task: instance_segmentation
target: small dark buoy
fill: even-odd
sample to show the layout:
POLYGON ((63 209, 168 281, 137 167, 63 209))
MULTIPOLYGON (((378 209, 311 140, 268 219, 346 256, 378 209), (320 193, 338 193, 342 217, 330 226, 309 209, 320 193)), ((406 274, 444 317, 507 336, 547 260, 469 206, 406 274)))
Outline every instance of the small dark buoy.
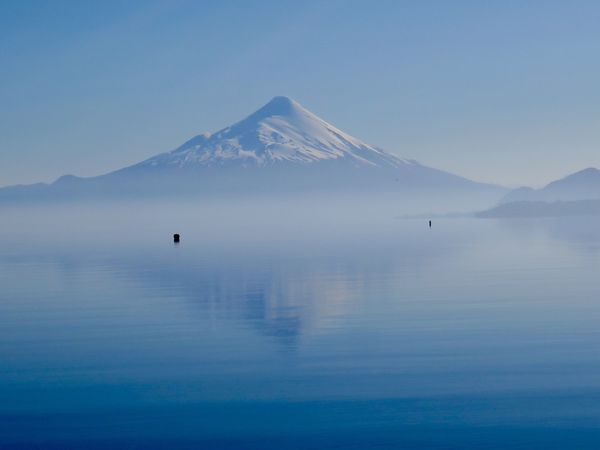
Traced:
POLYGON ((175 243, 179 243, 180 241, 180 234, 177 234, 177 233, 173 235, 173 240, 175 243))
POLYGON ((432 226, 432 222, 433 221, 429 220, 429 225, 430 229, 432 226))

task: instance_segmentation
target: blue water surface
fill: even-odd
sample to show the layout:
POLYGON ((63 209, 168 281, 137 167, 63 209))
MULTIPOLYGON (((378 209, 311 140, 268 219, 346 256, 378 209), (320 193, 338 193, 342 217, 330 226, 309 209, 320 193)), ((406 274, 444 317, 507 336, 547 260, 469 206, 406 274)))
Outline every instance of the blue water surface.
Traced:
POLYGON ((0 449, 48 448, 215 449, 397 448, 410 449, 591 449, 600 447, 600 220, 570 218, 502 221, 462 218, 434 219, 431 229, 425 219, 402 219, 396 214, 351 217, 257 216, 248 211, 176 212, 122 206, 102 211, 63 208, 4 212, 0 232, 0 449), (174 245, 171 233, 181 232, 182 243, 174 245))

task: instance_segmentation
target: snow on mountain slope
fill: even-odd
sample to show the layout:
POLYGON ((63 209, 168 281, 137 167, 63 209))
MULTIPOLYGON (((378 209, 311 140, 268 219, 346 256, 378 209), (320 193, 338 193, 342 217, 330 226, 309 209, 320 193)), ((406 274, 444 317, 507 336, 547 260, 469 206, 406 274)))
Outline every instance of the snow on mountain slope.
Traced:
POLYGON ((355 166, 394 167, 417 164, 416 162, 398 158, 363 142, 343 132, 315 115, 293 100, 286 97, 275 97, 266 105, 245 119, 214 134, 205 134, 197 136, 173 151, 159 155, 137 165, 157 167, 164 166, 187 167, 198 165, 212 167, 235 165, 246 167, 263 167, 284 162, 306 164, 329 160, 340 160, 355 166))

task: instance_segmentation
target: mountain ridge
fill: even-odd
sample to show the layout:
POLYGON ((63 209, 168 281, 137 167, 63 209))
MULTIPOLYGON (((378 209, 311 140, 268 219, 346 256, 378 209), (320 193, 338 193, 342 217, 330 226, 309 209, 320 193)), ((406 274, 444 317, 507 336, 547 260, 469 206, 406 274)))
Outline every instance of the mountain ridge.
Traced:
POLYGON ((106 174, 87 178, 65 175, 49 185, 16 186, 0 189, 0 200, 107 198, 150 198, 166 196, 193 197, 207 197, 225 194, 238 194, 337 193, 363 195, 368 198, 374 194, 407 199, 421 198, 426 202, 446 205, 451 196, 455 202, 476 202, 465 206, 485 206, 497 202, 504 189, 498 186, 477 182, 437 169, 422 165, 414 160, 397 157, 344 132, 307 110, 294 100, 279 95, 245 118, 214 133, 199 134, 173 150, 152 157, 140 162, 106 174))
POLYGON ((527 187, 521 187, 510 192, 499 202, 502 204, 520 201, 540 201, 549 202, 570 201, 587 200, 600 198, 600 170, 593 167, 588 167, 551 182, 539 189, 535 189, 527 187))

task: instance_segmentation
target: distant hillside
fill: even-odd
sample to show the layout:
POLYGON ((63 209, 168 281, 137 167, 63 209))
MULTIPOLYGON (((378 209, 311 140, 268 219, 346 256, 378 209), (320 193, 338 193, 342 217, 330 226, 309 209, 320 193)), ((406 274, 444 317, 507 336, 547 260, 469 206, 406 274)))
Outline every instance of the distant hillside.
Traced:
POLYGON ((534 189, 525 187, 514 190, 510 192, 502 199, 501 203, 507 203, 521 201, 543 201, 548 202, 563 201, 584 200, 600 198, 600 170, 593 168, 588 168, 552 182, 540 189, 534 189))
POLYGON ((538 217, 574 216, 591 215, 600 215, 600 199, 594 200, 560 201, 554 202, 532 201, 521 201, 505 203, 491 209, 477 213, 476 216, 483 218, 515 218, 538 217))

